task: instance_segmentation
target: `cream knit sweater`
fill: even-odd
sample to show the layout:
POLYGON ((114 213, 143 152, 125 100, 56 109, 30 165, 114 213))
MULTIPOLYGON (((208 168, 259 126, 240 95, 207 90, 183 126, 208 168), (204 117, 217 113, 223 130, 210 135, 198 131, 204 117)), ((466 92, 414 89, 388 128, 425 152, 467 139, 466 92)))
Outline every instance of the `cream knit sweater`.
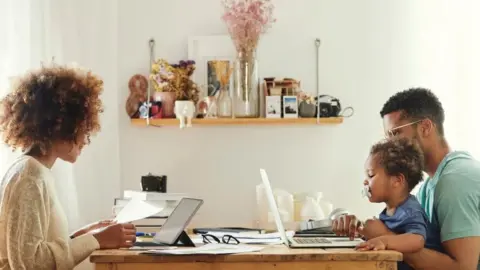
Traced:
POLYGON ((97 240, 90 234, 86 234, 71 240, 69 237, 67 220, 56 195, 53 176, 50 170, 35 159, 27 156, 23 156, 15 161, 7 171, 1 183, 0 196, 0 269, 55 269, 59 270, 70 269, 88 257, 94 250, 100 248, 97 240))

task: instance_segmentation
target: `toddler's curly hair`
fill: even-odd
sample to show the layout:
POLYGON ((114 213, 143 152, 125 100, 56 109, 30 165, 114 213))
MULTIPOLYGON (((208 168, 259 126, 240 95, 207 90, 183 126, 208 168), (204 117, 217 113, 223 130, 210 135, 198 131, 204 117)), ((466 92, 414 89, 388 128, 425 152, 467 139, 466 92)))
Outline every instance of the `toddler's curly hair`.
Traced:
POLYGON ((100 78, 89 71, 85 71, 77 68, 56 65, 49 67, 45 67, 29 72, 17 80, 8 94, 0 100, 0 132, 2 132, 3 141, 14 150, 19 149, 26 151, 35 147, 43 154, 50 150, 53 142, 58 141, 67 141, 77 143, 78 138, 82 135, 86 136, 86 144, 90 143, 90 135, 94 134, 100 130, 99 115, 104 110, 100 96, 103 90, 103 82, 100 78))
POLYGON ((405 138, 394 138, 392 139, 384 140, 372 146, 370 153, 371 156, 376 158, 376 159, 385 171, 388 176, 397 176, 401 174, 404 176, 408 186, 408 191, 413 190, 418 183, 422 181, 423 177, 424 161, 424 157, 423 153, 417 144, 405 138))

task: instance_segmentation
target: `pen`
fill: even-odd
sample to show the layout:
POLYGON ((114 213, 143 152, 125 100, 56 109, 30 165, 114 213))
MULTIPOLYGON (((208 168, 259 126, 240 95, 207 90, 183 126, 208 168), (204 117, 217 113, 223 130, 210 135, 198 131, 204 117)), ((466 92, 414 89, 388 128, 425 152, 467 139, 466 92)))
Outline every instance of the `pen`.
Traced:
POLYGON ((138 237, 154 237, 155 235, 155 233, 149 233, 137 232, 136 235, 138 237))

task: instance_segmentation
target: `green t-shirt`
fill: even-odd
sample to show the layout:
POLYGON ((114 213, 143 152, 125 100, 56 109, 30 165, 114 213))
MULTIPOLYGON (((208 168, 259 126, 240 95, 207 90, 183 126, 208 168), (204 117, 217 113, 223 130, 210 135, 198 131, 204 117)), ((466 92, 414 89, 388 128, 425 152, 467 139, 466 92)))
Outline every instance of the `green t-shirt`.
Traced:
MULTIPOLYGON (((426 212, 428 217, 434 226, 439 229, 441 242, 459 238, 467 237, 480 236, 480 163, 466 152, 456 151, 448 154, 439 165, 434 176, 425 181, 417 194, 417 198, 426 212)), ((480 270, 480 260, 477 269, 480 270)))

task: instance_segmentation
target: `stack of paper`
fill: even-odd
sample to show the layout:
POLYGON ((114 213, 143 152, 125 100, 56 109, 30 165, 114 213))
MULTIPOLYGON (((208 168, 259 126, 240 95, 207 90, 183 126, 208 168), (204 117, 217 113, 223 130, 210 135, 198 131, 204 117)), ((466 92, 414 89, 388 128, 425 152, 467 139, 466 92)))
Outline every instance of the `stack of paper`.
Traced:
POLYGON ((169 255, 183 255, 206 254, 233 254, 244 253, 255 252, 259 251, 263 249, 263 247, 252 246, 248 245, 242 245, 220 244, 208 244, 203 246, 191 248, 184 248, 170 249, 150 250, 143 252, 144 254, 169 255))

